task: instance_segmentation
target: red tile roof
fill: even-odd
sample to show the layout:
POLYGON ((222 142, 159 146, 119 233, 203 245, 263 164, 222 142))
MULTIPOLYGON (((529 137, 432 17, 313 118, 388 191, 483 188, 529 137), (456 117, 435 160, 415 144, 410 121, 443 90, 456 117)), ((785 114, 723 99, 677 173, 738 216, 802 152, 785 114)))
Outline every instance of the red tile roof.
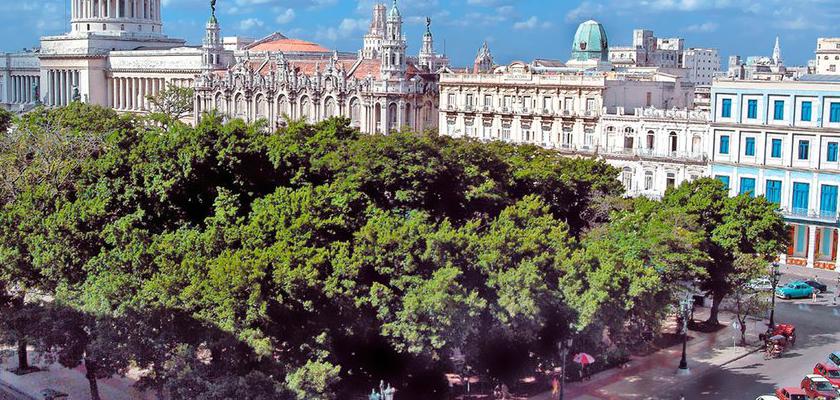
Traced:
POLYGON ((272 40, 256 44, 248 50, 257 51, 264 51, 297 52, 328 53, 331 51, 315 43, 309 42, 303 40, 283 38, 282 39, 272 40))

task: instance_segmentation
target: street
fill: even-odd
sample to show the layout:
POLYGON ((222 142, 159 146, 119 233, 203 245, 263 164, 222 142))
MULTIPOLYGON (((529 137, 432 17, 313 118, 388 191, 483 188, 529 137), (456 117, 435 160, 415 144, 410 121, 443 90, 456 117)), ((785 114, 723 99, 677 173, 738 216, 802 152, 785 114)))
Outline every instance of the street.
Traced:
POLYGON ((830 352, 840 350, 840 308, 832 305, 834 293, 826 293, 821 296, 816 305, 810 300, 776 300, 776 323, 793 323, 798 331, 796 345, 786 351, 781 359, 765 360, 761 352, 754 353, 721 368, 716 368, 687 382, 684 386, 675 389, 661 398, 680 399, 680 394, 684 394, 686 399, 754 399, 760 395, 770 394, 779 386, 799 386, 800 381, 806 373, 810 373, 817 362, 823 361, 830 352))

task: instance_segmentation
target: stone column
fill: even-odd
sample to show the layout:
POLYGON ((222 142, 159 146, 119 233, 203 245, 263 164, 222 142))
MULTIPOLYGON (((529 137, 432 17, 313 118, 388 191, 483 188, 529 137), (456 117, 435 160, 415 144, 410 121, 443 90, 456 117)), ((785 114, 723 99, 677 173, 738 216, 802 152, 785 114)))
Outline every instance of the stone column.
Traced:
POLYGON ((806 226, 808 230, 808 237, 807 260, 807 267, 811 268, 814 267, 815 254, 816 242, 815 244, 816 238, 816 232, 817 226, 806 226))
MULTIPOLYGON (((840 270, 840 240, 838 240, 837 248, 835 254, 835 270, 840 270)), ((838 235, 838 239, 840 239, 840 229, 835 229, 834 232, 838 235)))
POLYGON ((118 95, 119 109, 124 111, 126 104, 126 87, 124 78, 117 78, 118 89, 118 95))

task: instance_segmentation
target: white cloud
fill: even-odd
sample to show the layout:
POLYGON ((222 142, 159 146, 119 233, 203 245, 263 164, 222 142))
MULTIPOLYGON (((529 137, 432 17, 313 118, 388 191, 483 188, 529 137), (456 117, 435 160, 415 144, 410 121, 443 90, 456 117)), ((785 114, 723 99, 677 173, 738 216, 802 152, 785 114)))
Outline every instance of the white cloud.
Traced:
POLYGON ((318 27, 315 33, 315 38, 319 40, 337 41, 339 38, 350 37, 354 37, 363 32, 366 31, 369 25, 369 20, 365 19, 358 19, 346 18, 341 21, 338 27, 318 27))
POLYGON ((264 26, 264 22, 262 20, 255 18, 249 18, 241 21, 239 25, 239 28, 244 31, 248 31, 256 28, 260 28, 264 26))
POLYGON ((518 30, 530 30, 540 28, 544 29, 549 28, 553 25, 549 22, 545 21, 540 21, 538 17, 532 16, 524 21, 520 21, 513 24, 513 29, 518 30))
POLYGON ((715 22, 703 22, 705 23, 689 25, 685 29, 685 31, 692 32, 707 33, 716 31, 719 27, 719 24, 715 22))
POLYGON ((278 24, 286 24, 290 22, 295 18, 296 14, 294 10, 290 8, 288 8, 278 14, 275 20, 278 24))
POLYGON ((581 22, 586 19, 591 19, 604 12, 604 5, 600 3, 594 3, 590 1, 584 1, 577 7, 567 12, 565 19, 568 22, 572 23, 577 22, 581 22))

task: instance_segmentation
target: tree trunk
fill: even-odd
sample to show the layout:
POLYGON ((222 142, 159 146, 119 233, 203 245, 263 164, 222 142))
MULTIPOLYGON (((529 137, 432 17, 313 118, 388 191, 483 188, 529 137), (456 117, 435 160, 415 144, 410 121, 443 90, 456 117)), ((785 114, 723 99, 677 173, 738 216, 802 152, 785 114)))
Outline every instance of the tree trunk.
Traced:
POLYGON ((710 310, 710 314, 708 320, 707 318, 706 324, 712 326, 716 326, 720 325, 718 317, 719 315, 719 308, 722 301, 724 297, 722 294, 714 293, 712 297, 712 306, 710 310))
POLYGON ((85 361, 86 373, 86 377, 89 383, 90 392, 91 396, 91 400, 101 400, 100 395, 98 389, 98 385, 96 375, 96 367, 95 363, 90 362, 86 357, 85 361))
POLYGON ((746 326, 746 318, 744 318, 744 320, 740 322, 741 343, 741 346, 745 346, 747 345, 746 334, 747 327, 746 326))
POLYGON ((11 303, 15 309, 16 317, 15 329, 17 336, 17 345, 18 367, 19 371, 23 372, 29 369, 27 344, 26 335, 26 331, 27 327, 20 326, 21 321, 23 321, 20 314, 24 308, 25 302, 25 294, 20 294, 12 299, 11 303))
POLYGON ((22 373, 29 369, 28 357, 27 342, 25 337, 18 338, 17 345, 18 370, 22 373))

